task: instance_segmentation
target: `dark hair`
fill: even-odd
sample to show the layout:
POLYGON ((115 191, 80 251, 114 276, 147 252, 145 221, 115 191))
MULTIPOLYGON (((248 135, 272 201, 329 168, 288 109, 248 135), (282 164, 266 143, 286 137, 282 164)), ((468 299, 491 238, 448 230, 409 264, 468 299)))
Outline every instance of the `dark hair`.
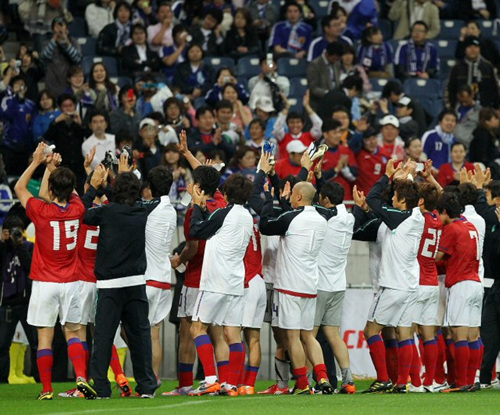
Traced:
POLYGON ((326 54, 341 57, 344 53, 344 47, 343 43, 339 41, 334 41, 336 42, 329 43, 326 48, 326 54))
POLYGON ((468 205, 475 205, 478 200, 478 193, 477 188, 474 184, 470 183, 463 183, 458 186, 459 194, 459 200, 463 208, 468 205))
POLYGON ((418 185, 418 194, 419 198, 424 198, 424 206, 426 210, 431 211, 435 210, 436 208, 439 197, 439 192, 436 187, 429 183, 424 182, 418 185))
POLYGON ((224 96, 226 89, 231 88, 238 94, 238 90, 237 86, 231 83, 228 83, 223 86, 221 90, 221 96, 224 96))
POLYGON ((417 184, 409 180, 395 180, 393 188, 396 193, 397 191, 397 196, 399 201, 405 200, 406 206, 408 210, 412 209, 418 206, 419 197, 419 193, 417 184))
POLYGON ((345 43, 341 46, 343 46, 343 55, 347 54, 351 54, 354 55, 354 59, 353 63, 356 63, 356 53, 355 49, 352 45, 345 43))
POLYGON ((165 100, 163 104, 163 108, 164 116, 167 117, 167 110, 169 106, 173 105, 177 106, 179 110, 181 115, 185 115, 185 107, 182 101, 175 97, 171 97, 166 100, 165 100))
POLYGON ((229 71, 232 76, 235 77, 235 75, 234 71, 231 67, 225 66, 219 68, 216 74, 216 79, 218 79, 222 71, 225 71, 223 70, 229 71))
POLYGON ((464 93, 468 93, 470 95, 474 94, 473 93, 471 86, 467 84, 463 84, 457 88, 457 95, 460 94, 464 93))
POLYGON ((418 140, 421 142, 421 139, 422 138, 414 136, 416 137, 410 137, 405 143, 404 148, 407 149, 410 147, 413 141, 418 140))
POLYGON ((59 108, 65 100, 71 100, 75 106, 77 105, 77 101, 76 97, 72 94, 66 93, 60 94, 57 100, 59 108))
POLYGON ((365 46, 370 46, 371 44, 370 38, 374 35, 379 32, 381 32, 381 28, 374 26, 370 26, 363 31, 362 36, 362 44, 365 46))
POLYGON ((10 83, 9 81, 9 86, 12 87, 16 82, 20 81, 24 82, 27 90, 27 81, 25 77, 23 75, 19 74, 11 78, 10 83))
POLYGON ((202 54, 202 60, 204 57, 204 53, 205 55, 203 48, 201 44, 194 42, 195 43, 190 43, 187 48, 186 52, 186 56, 190 55, 189 54, 189 51, 194 47, 198 47, 200 50, 202 54))
POLYGON ((327 132, 333 130, 335 130, 341 127, 341 123, 337 120, 330 118, 326 118, 328 119, 325 119, 322 125, 322 132, 327 132))
POLYGON ((255 149, 251 147, 246 145, 241 145, 235 153, 228 165, 229 168, 233 168, 238 166, 241 160, 245 155, 247 152, 251 152, 255 155, 257 154, 256 153, 255 149))
POLYGON ((466 152, 467 150, 467 148, 465 144, 461 142, 454 142, 451 147, 450 152, 451 153, 453 151, 454 147, 458 146, 462 146, 466 152))
POLYGON ((220 174, 214 167, 210 166, 200 166, 194 170, 193 175, 193 180, 194 184, 198 184, 201 190, 205 192, 205 195, 209 196, 213 196, 217 190, 220 180, 220 174))
MULTIPOLYGON (((214 160, 217 158, 219 158, 225 163, 227 159, 226 153, 222 150, 216 149, 212 150, 208 153, 208 159, 214 160)), ((200 151, 202 150, 197 150, 200 151)))
POLYGON ((481 27, 477 21, 473 19, 469 20, 465 22, 465 26, 464 27, 468 26, 470 24, 474 24, 476 26, 480 33, 481 33, 481 27))
POLYGON ((67 72, 67 80, 68 80, 75 75, 79 73, 84 73, 84 72, 82 67, 77 65, 72 65, 74 66, 70 66, 67 72))
POLYGON ((116 93, 116 86, 109 78, 109 74, 108 70, 106 66, 103 62, 94 62, 90 70, 89 77, 89 84, 90 88, 95 89, 96 87, 96 82, 93 77, 93 72, 96 66, 100 65, 105 69, 106 75, 104 82, 104 84, 106 88, 109 93, 114 94, 116 93))
POLYGON ((114 183, 112 201, 116 203, 121 204, 132 206, 136 203, 140 195, 141 187, 141 182, 135 174, 131 172, 125 172, 117 175, 114 183))
POLYGON ((253 119, 249 124, 249 128, 253 126, 251 125, 257 124, 261 127, 264 132, 266 131, 267 126, 266 122, 260 119, 256 118, 257 119, 253 119))
POLYGON ((334 17, 338 18, 339 14, 344 14, 342 15, 347 16, 347 11, 337 2, 332 2, 331 5, 330 11, 330 15, 334 16, 334 17))
MULTIPOLYGON (((238 13, 242 14, 246 22, 244 29, 246 34, 253 31, 252 20, 252 18, 250 13, 248 9, 246 8, 240 7, 242 8, 237 8, 234 13, 234 17, 238 13)), ((233 20, 232 29, 236 30, 236 27, 233 20)))
POLYGON ((286 119, 286 121, 287 125, 289 121, 293 119, 298 119, 302 121, 302 123, 304 123, 304 119, 301 113, 300 113, 296 111, 290 111, 286 119))
POLYGON ((13 214, 14 215, 8 215, 6 216, 2 226, 3 229, 7 229, 10 231, 9 232, 14 228, 18 227, 24 230, 26 227, 23 220, 20 217, 13 214))
POLYGON ((223 99, 219 101, 218 101, 215 106, 215 111, 217 112, 222 109, 230 109, 232 112, 233 110, 233 106, 230 101, 226 100, 227 99, 223 99))
POLYGON ((189 32, 188 28, 185 25, 181 24, 177 24, 173 27, 172 32, 172 37, 175 43, 175 38, 177 35, 178 34, 184 32, 189 32))
POLYGON ((327 182, 321 187, 320 194, 321 197, 325 199, 327 196, 331 204, 338 205, 343 202, 344 198, 345 191, 343 186, 336 182, 327 182))
POLYGON ((356 75, 350 75, 344 79, 342 83, 342 87, 347 89, 351 89, 355 88, 358 92, 362 91, 363 87, 363 83, 362 78, 356 75))
POLYGON ((331 112, 332 116, 333 116, 334 113, 338 112, 342 112, 348 115, 349 120, 351 120, 351 114, 349 110, 344 106, 339 105, 335 105, 337 106, 334 106, 331 112))
POLYGON ((411 27, 411 32, 417 24, 418 25, 424 26, 426 32, 428 32, 429 28, 428 24, 425 22, 421 20, 414 22, 411 27))
POLYGON ((479 126, 487 130, 489 130, 489 128, 486 124, 486 122, 491 120, 493 118, 499 118, 499 116, 496 111, 492 108, 481 108, 479 112, 479 126))
POLYGON ((164 196, 169 194, 173 181, 173 177, 167 166, 159 165, 150 170, 147 177, 152 194, 153 198, 164 196))
POLYGON ((484 189, 490 191, 492 198, 500 197, 500 180, 494 180, 489 183, 485 185, 484 184, 484 189))
POLYGON ((329 27, 332 21, 334 20, 338 20, 338 18, 337 17, 330 14, 323 17, 322 16, 321 23, 321 29, 322 27, 324 33, 324 27, 329 27))
POLYGON ((229 204, 235 204, 242 205, 248 202, 249 199, 253 192, 253 184, 251 180, 244 176, 240 174, 231 174, 224 184, 224 192, 229 204))
POLYGON ((130 32, 131 36, 134 32, 134 31, 139 30, 143 31, 146 35, 146 39, 147 37, 147 30, 145 26, 143 24, 139 23, 134 23, 132 27, 130 32))
POLYGON ((53 31, 56 24, 62 24, 66 26, 67 26, 67 24, 66 19, 62 16, 58 16, 54 18, 51 23, 51 30, 53 31))
POLYGON ((438 117, 438 121, 441 122, 444 118, 446 115, 450 115, 454 116, 456 121, 458 121, 458 119, 457 115, 454 110, 450 109, 443 109, 445 110, 441 111, 438 117))
POLYGON ((284 13, 286 14, 289 8, 289 7, 294 6, 298 8, 301 14, 303 14, 302 11, 302 7, 294 0, 289 0, 291 1, 286 2, 284 6, 283 7, 284 13))
POLYGON ((448 216, 452 219, 456 219, 460 218, 461 212, 461 207, 459 199, 457 195, 454 192, 448 191, 442 194, 439 199, 437 205, 437 209, 439 213, 444 213, 446 212, 448 216))
POLYGON ((57 101, 55 97, 50 90, 46 89, 40 91, 37 105, 40 112, 42 109, 40 103, 42 96, 45 95, 50 99, 52 100, 52 109, 58 108, 57 107, 57 101))
POLYGON ((113 17, 115 21, 118 17, 118 12, 120 8, 124 7, 128 10, 130 14, 129 21, 133 18, 132 17, 133 12, 131 6, 125 1, 119 1, 116 5, 113 12, 113 17))
POLYGON ((205 11, 203 18, 204 17, 205 18, 210 15, 211 16, 217 21, 217 25, 221 24, 221 23, 223 19, 223 14, 221 10, 215 8, 211 8, 205 11))
POLYGON ((75 187, 76 182, 76 178, 74 173, 70 169, 66 167, 59 167, 50 174, 48 182, 48 189, 52 192, 53 196, 61 202, 68 202, 73 191, 75 187))
POLYGON ((92 122, 93 118, 97 116, 101 116, 104 117, 105 121, 108 122, 108 116, 107 112, 97 109, 95 109, 91 111, 88 120, 89 118, 89 124, 92 122))
POLYGON ((392 93, 396 94, 397 95, 401 95, 404 91, 402 84, 399 81, 395 80, 389 80, 384 86, 382 92, 382 97, 385 98, 389 98, 392 93))
POLYGON ((133 85, 129 84, 125 84, 127 85, 122 86, 119 91, 118 94, 118 105, 121 106, 122 106, 122 98, 126 95, 128 94, 129 90, 133 90, 134 91, 134 95, 137 96, 137 92, 133 85))
POLYGON ((201 116, 208 112, 212 114, 213 116, 213 110, 211 107, 204 105, 205 106, 200 106, 196 111, 195 117, 197 121, 200 117, 201 116))
POLYGON ((159 122, 160 126, 161 125, 165 123, 165 119, 163 113, 159 111, 155 111, 148 114, 146 118, 150 118, 154 120, 159 122))

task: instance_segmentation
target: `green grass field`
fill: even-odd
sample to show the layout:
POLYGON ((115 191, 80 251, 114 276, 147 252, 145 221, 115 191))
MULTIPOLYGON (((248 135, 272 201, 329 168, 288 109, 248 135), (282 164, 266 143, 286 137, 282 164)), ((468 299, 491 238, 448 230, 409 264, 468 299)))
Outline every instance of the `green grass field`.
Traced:
MULTIPOLYGON (((35 399, 40 390, 40 385, 0 385, 0 415, 19 414, 23 415, 36 414, 68 415, 73 414, 137 414, 141 412, 145 415, 162 414, 194 414, 198 415, 209 414, 283 414, 287 415, 298 414, 304 415, 333 413, 344 414, 475 414, 500 414, 500 390, 484 390, 476 393, 458 394, 357 395, 309 396, 244 396, 236 398, 222 397, 163 397, 160 393, 172 389, 176 383, 168 380, 163 385, 157 397, 152 400, 115 397, 109 400, 87 401, 83 399, 66 399, 55 397, 53 401, 39 401, 35 399)), ((54 394, 72 388, 74 384, 60 384, 54 384, 54 394)), ((370 382, 361 381, 356 383, 359 391, 369 386, 370 382)), ((271 382, 258 382, 257 390, 264 389, 271 382)))

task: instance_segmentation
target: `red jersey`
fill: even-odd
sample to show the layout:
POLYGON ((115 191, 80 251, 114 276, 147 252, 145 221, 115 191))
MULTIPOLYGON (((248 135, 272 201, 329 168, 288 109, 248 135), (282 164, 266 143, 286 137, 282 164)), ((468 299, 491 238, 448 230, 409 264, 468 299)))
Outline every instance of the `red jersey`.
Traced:
POLYGON ((439 251, 443 252, 448 255, 446 278, 445 279, 445 286, 450 287, 461 281, 470 280, 480 282, 479 273, 479 261, 480 257, 478 232, 472 223, 468 222, 465 217, 461 217, 450 224, 444 227, 439 245, 439 251))
POLYGON ((420 285, 431 286, 438 286, 438 274, 435 259, 437 253, 442 231, 442 223, 436 211, 432 212, 424 212, 425 225, 418 253, 418 260, 420 268, 420 285))
MULTIPOLYGON (((455 180, 454 173, 459 173, 461 169, 457 170, 454 169, 452 163, 447 163, 442 165, 439 169, 439 173, 437 179, 440 185, 443 187, 453 184, 458 184, 459 181, 455 180)), ((461 168, 465 167, 467 171, 475 171, 475 167, 473 163, 465 162, 461 168)))
POLYGON ((380 146, 374 153, 371 153, 364 149, 363 149, 356 155, 356 159, 358 167, 358 176, 356 182, 359 191, 363 191, 367 195, 371 188, 385 173, 386 164, 390 157, 380 146))
POLYGON ((77 276, 81 281, 96 283, 96 278, 94 273, 97 251, 97 247, 99 232, 99 228, 96 226, 87 225, 83 223, 80 226, 78 233, 78 242, 77 249, 78 253, 77 276))
MULTIPOLYGON (((191 288, 199 288, 206 240, 198 240, 198 248, 196 253, 193 258, 190 259, 187 265, 186 269, 184 285, 191 288)), ((221 192, 217 191, 216 192, 213 199, 207 200, 207 208, 210 213, 220 208, 226 207, 227 203, 224 198, 221 192)), ((190 225, 193 209, 192 207, 187 211, 184 223, 184 234, 186 241, 197 240, 189 236, 190 229, 190 225)))
MULTIPOLYGON (((341 156, 348 156, 348 167, 357 167, 356 159, 354 153, 347 147, 343 146, 339 146, 336 148, 330 148, 325 154, 323 160, 322 167, 322 171, 325 172, 333 171, 337 165, 341 156)), ((347 180, 341 172, 332 180, 337 182, 343 186, 345 191, 344 200, 353 200, 352 190, 354 183, 347 180)))
POLYGON ((262 276, 262 257, 261 242, 260 233, 255 222, 254 224, 254 229, 248 246, 245 255, 244 259, 245 269, 245 288, 248 288, 248 285, 251 280, 258 275, 262 276))
POLYGON ((302 132, 299 138, 294 138, 290 133, 286 133, 281 141, 279 142, 278 147, 279 151, 277 155, 277 159, 282 159, 287 158, 288 153, 286 149, 288 143, 294 140, 300 140, 307 148, 311 143, 316 141, 314 137, 312 136, 310 132, 302 132))
POLYGON ((78 257, 76 247, 77 247, 78 231, 85 209, 79 197, 73 193, 67 205, 62 207, 54 203, 48 203, 33 197, 27 200, 26 213, 35 225, 36 231, 36 238, 31 268, 31 279, 38 281, 61 283, 75 282, 79 280, 76 270, 78 257))
POLYGON ((302 167, 299 165, 293 165, 288 157, 280 160, 276 162, 275 167, 275 171, 277 174, 281 179, 286 177, 290 175, 297 176, 299 173, 302 167))

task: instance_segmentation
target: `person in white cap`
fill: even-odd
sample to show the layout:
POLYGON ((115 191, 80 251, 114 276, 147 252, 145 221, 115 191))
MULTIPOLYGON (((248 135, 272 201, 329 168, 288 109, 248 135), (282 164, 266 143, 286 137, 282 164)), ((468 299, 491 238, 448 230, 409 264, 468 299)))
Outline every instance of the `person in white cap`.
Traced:
POLYGON ((412 99, 407 96, 402 96, 399 100, 397 104, 397 116, 399 120, 399 132, 401 137, 405 140, 407 140, 412 137, 418 136, 418 125, 417 121, 413 119, 412 114, 413 116, 414 104, 412 99))
POLYGON ((160 164, 162 157, 163 147, 158 140, 158 126, 156 121, 151 118, 144 118, 139 125, 139 135, 142 141, 142 147, 137 156, 137 167, 143 177, 147 176, 149 171, 160 164))
POLYGON ((280 178, 284 178, 290 175, 297 176, 301 169, 301 165, 300 161, 303 154, 308 148, 299 140, 293 140, 288 143, 286 147, 288 154, 288 158, 283 158, 277 162, 275 166, 275 170, 277 174, 280 178))
POLYGON ((402 160, 406 157, 405 148, 405 143, 399 135, 400 121, 393 115, 385 115, 380 121, 380 132, 378 136, 379 145, 389 153, 394 160, 402 160))

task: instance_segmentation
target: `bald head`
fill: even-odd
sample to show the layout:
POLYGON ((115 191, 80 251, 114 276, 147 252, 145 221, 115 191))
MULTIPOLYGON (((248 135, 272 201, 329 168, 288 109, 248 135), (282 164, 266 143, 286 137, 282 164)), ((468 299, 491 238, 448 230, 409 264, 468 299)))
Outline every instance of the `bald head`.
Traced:
POLYGON ((291 203, 293 208, 297 208, 303 206, 311 206, 315 195, 316 194, 316 190, 312 184, 308 182, 303 181, 296 184, 293 188, 291 199, 291 203))

